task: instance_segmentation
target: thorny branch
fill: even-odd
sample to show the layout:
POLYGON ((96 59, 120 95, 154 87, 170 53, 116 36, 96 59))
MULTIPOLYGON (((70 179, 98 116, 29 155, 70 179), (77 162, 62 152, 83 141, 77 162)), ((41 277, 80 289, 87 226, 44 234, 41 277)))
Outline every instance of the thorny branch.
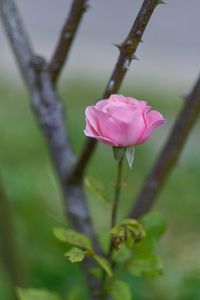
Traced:
MULTIPOLYGON (((159 0, 144 0, 144 1, 140 10, 127 37, 122 44, 118 45, 117 46, 120 52, 118 59, 113 72, 106 88, 103 95, 103 98, 107 98, 112 94, 117 92, 119 89, 130 65, 132 60, 136 58, 135 53, 140 42, 141 42, 142 36, 154 10, 158 4, 163 3, 159 0)), ((84 146, 82 152, 73 172, 72 177, 76 177, 77 179, 81 180, 86 167, 95 149, 97 142, 96 140, 91 138, 87 138, 84 146)))
POLYGON ((156 199, 166 180, 175 166, 180 156, 183 149, 185 143, 188 137, 190 132, 198 118, 200 113, 200 76, 190 94, 187 98, 185 103, 174 125, 163 149, 160 154, 158 159, 147 177, 143 185, 131 212, 131 217, 137 218, 146 213, 151 209, 156 200, 156 199))
POLYGON ((88 0, 73 0, 73 1, 69 15, 64 25, 57 45, 54 53, 52 57, 51 61, 49 65, 49 70, 51 77, 52 81, 55 82, 57 81, 68 55, 72 44, 75 37, 84 13, 87 10, 88 6, 88 0))

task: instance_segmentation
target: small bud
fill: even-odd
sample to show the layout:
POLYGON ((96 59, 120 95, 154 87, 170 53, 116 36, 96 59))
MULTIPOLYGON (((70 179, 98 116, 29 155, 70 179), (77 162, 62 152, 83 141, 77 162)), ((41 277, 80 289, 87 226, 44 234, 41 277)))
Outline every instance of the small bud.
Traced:
POLYGON ((70 32, 65 32, 64 34, 64 38, 67 40, 71 38, 72 37, 72 33, 70 32))
POLYGON ((108 85, 108 89, 107 87, 108 91, 112 91, 113 85, 114 87, 115 81, 113 80, 111 80, 108 85))
POLYGON ((142 34, 142 31, 140 30, 139 30, 135 33, 139 36, 143 35, 142 34))
POLYGON ((128 70, 129 69, 130 61, 129 59, 126 59, 124 62, 123 66, 124 70, 128 70))
POLYGON ((31 66, 33 66, 35 70, 38 74, 45 70, 47 67, 47 66, 46 62, 44 58, 38 55, 34 55, 31 60, 30 62, 31 66))
POLYGON ((129 40, 125 43, 128 45, 132 45, 132 41, 130 40, 129 40))

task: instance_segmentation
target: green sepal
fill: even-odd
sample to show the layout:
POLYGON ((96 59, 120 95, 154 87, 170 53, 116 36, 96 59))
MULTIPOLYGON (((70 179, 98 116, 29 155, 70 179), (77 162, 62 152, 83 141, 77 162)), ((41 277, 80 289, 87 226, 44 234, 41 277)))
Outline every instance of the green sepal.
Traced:
POLYGON ((120 161, 121 161, 126 151, 126 148, 122 147, 113 147, 113 152, 115 160, 119 162, 120 161))
POLYGON ((129 167, 130 167, 131 170, 132 168, 132 167, 134 159, 135 150, 135 146, 130 146, 132 147, 127 147, 125 152, 129 167))

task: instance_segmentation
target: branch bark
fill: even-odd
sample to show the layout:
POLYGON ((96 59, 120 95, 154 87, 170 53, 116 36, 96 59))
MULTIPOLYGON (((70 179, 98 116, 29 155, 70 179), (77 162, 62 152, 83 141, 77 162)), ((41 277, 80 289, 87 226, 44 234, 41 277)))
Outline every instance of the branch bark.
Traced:
MULTIPOLYGON (((68 180, 69 175, 74 165, 76 159, 72 151, 66 127, 62 104, 56 92, 48 72, 48 67, 43 58, 34 55, 33 51, 26 33, 16 6, 13 0, 1 0, 0 5, 0 15, 12 48, 24 79, 28 87, 30 93, 32 106, 38 122, 46 139, 53 163, 58 176, 63 193, 66 213, 76 230, 88 235, 92 241, 97 252, 101 254, 101 250, 97 241, 93 228, 82 184, 72 180, 68 180)), ((90 269, 94 264, 91 260, 86 260, 84 264, 84 270, 87 278, 91 293, 100 288, 99 282, 96 278, 91 276, 90 269)), ((93 295, 93 299, 99 299, 99 298, 93 295)))
POLYGON ((176 164, 180 156, 183 149, 185 143, 193 127, 199 116, 200 112, 200 76, 190 94, 187 98, 185 103, 177 119, 165 145, 159 156, 159 157, 146 179, 144 183, 133 207, 130 216, 134 218, 138 218, 142 215, 148 212, 152 207, 156 200, 158 195, 176 164))
MULTIPOLYGON (((127 72, 132 60, 136 58, 135 53, 140 42, 141 42, 142 36, 156 6, 160 4, 160 0, 144 0, 141 8, 138 14, 128 35, 122 44, 116 45, 119 49, 120 53, 116 64, 110 79, 107 85, 102 98, 108 98, 112 94, 118 91, 127 72)), ((96 140, 91 138, 87 138, 81 154, 79 159, 74 169, 72 176, 80 180, 81 180, 86 167, 93 153, 97 144, 96 140)))
POLYGON ((54 53, 52 57, 51 61, 49 65, 49 71, 51 76, 51 80, 55 83, 58 79, 59 75, 61 72, 70 50, 72 44, 75 37, 84 13, 87 10, 88 6, 88 0, 74 0, 72 4, 70 12, 68 17, 64 25, 57 45, 54 53))

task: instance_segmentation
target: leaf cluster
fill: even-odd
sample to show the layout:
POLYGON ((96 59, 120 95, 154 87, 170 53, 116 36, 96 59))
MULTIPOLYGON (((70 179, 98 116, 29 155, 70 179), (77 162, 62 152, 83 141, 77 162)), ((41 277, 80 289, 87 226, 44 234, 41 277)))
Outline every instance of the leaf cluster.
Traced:
POLYGON ((95 252, 92 246, 92 244, 89 238, 85 235, 70 229, 66 229, 62 227, 56 227, 58 228, 54 228, 54 234, 58 240, 64 242, 73 246, 69 251, 65 252, 64 257, 70 261, 70 262, 75 263, 81 262, 88 257, 89 257, 95 260, 96 262, 107 274, 110 278, 113 274, 112 273, 111 266, 108 260, 105 258, 101 256, 96 253, 95 252))

